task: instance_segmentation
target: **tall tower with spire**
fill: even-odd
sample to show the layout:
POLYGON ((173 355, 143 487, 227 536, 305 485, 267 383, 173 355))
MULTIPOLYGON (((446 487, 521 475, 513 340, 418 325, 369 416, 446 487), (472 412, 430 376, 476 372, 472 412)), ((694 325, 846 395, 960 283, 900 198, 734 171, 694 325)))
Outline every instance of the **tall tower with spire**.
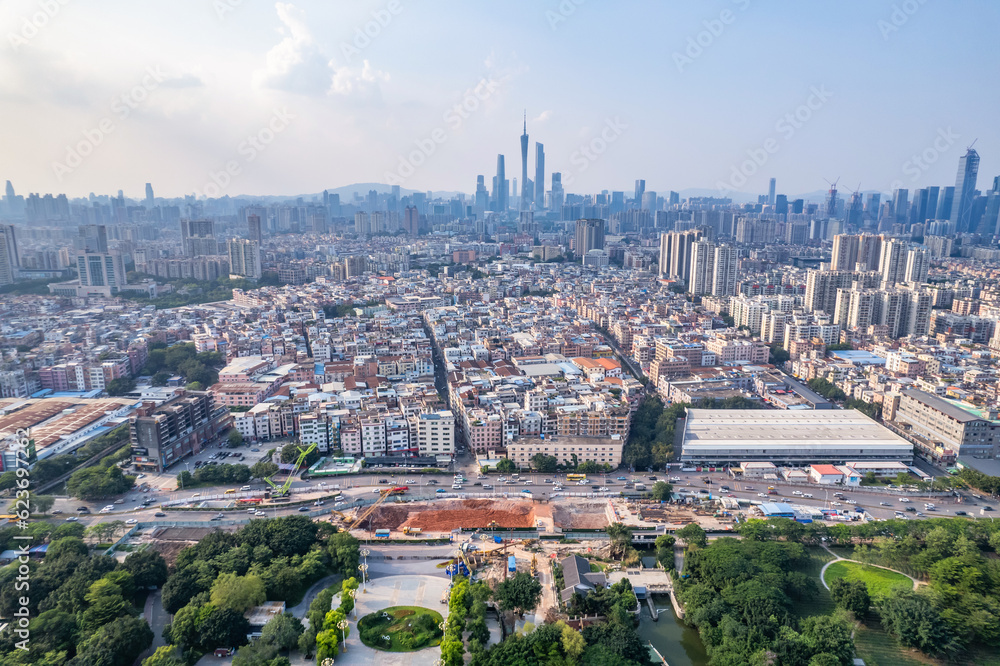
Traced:
POLYGON ((519 209, 524 210, 531 207, 530 205, 533 200, 533 188, 529 187, 528 174, 528 151, 529 137, 526 128, 526 109, 524 112, 524 119, 523 132, 520 138, 521 144, 521 152, 522 162, 520 204, 519 209))

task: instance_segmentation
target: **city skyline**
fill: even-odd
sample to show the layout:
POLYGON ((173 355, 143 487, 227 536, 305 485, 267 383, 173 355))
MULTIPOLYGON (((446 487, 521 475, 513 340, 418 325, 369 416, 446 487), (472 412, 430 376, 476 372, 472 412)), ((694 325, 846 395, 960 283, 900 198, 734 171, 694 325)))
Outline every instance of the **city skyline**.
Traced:
POLYGON ((992 45, 986 33, 997 8, 985 3, 952 6, 863 3, 783 11, 742 1, 648 9, 639 23, 627 12, 588 4, 520 5, 486 19, 484 8, 430 9, 411 7, 401 0, 377 7, 330 8, 313 2, 254 5, 224 0, 208 8, 184 2, 136 8, 113 2, 115 21, 107 24, 85 6, 61 5, 42 21, 33 2, 7 2, 1 19, 10 37, 0 61, 8 85, 0 86, 10 122, 0 136, 0 177, 12 180, 19 192, 64 192, 73 197, 121 190, 138 199, 149 181, 161 197, 201 194, 234 162, 221 194, 293 195, 364 182, 399 184, 407 189, 473 192, 476 174, 492 174, 497 153, 516 160, 518 126, 527 107, 527 133, 546 148, 546 191, 551 173, 561 171, 566 192, 628 189, 628 184, 643 178, 651 191, 730 188, 736 193, 767 193, 769 177, 777 178, 779 191, 792 195, 823 190, 825 177, 868 192, 951 184, 955 163, 973 140, 984 161, 981 183, 998 171, 998 140, 986 115, 998 92, 977 82, 975 69, 963 66, 992 45), (583 37, 626 27, 635 33, 628 51, 613 51, 597 38, 588 50, 579 48, 583 37), (582 73, 600 76, 599 93, 581 100, 578 93, 582 73), (959 44, 929 37, 959 26, 968 36, 959 44), (492 32, 485 37, 457 27, 489 19, 492 32), (449 68, 431 67, 457 50, 462 54, 449 68), (48 131, 33 134, 15 129, 41 122, 48 131), (805 53, 792 64, 782 58, 785 48, 805 53), (921 93, 932 79, 936 95, 921 93))

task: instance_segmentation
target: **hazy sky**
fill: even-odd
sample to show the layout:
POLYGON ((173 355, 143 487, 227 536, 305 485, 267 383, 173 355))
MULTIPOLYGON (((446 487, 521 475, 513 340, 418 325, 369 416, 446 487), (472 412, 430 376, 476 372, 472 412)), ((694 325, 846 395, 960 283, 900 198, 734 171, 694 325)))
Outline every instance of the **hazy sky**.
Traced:
POLYGON ((726 187, 764 193, 769 176, 778 178, 778 191, 793 194, 827 188, 823 178, 841 178, 841 190, 954 184, 957 162, 967 144, 978 138, 981 189, 1000 171, 1000 137, 997 130, 1000 4, 994 1, 899 0, 652 2, 549 0, 495 2, 180 0, 3 0, 0 10, 0 179, 11 179, 18 192, 110 193, 119 189, 138 197, 149 180, 160 197, 187 194, 296 194, 360 182, 386 182, 391 173, 404 188, 474 191, 476 174, 494 175, 497 152, 506 154, 508 178, 519 177, 522 110, 527 108, 532 177, 535 140, 546 144, 546 175, 561 169, 569 192, 632 189, 635 178, 645 178, 649 190, 726 187))

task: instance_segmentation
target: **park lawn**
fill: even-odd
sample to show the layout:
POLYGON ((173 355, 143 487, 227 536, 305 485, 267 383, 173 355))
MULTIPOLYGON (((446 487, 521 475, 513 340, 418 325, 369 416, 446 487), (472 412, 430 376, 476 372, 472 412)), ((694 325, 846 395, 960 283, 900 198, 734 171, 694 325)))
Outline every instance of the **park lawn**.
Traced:
POLYGON ((912 581, 903 574, 867 565, 843 561, 839 561, 830 565, 826 572, 825 579, 828 585, 837 579, 860 580, 865 583, 872 598, 876 599, 886 596, 894 588, 912 589, 913 585, 912 581))
POLYGON ((390 643, 386 647, 380 640, 377 644, 361 639, 364 644, 376 649, 393 652, 410 652, 439 645, 444 633, 436 626, 443 622, 443 616, 434 610, 415 606, 396 606, 380 610, 370 614, 360 621, 364 622, 373 617, 379 628, 378 633, 390 636, 390 643), (428 639, 416 648, 404 647, 398 637, 403 633, 415 633, 410 627, 411 622, 422 615, 427 615, 434 619, 434 636, 429 636, 423 632, 415 634, 419 637, 428 639), (386 620, 381 619, 382 613, 390 614, 390 619, 386 620))
POLYGON ((857 656, 863 659, 866 664, 876 666, 920 666, 939 663, 926 657, 919 659, 915 658, 918 654, 904 650, 893 637, 884 632, 877 620, 869 625, 858 625, 854 636, 857 656))

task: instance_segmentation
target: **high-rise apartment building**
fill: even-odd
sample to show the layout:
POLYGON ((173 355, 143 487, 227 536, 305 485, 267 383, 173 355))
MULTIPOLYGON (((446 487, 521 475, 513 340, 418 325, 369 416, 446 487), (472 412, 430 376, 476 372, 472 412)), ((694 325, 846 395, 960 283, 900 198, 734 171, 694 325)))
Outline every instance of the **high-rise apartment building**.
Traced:
POLYGON ((161 472, 185 457, 199 453, 203 445, 214 440, 230 427, 231 419, 228 408, 215 405, 211 392, 179 391, 176 396, 159 405, 149 402, 144 403, 130 416, 130 438, 132 461, 139 470, 161 472))
POLYGON ((0 285, 10 284, 14 282, 18 274, 18 269, 20 264, 15 233, 15 229, 13 225, 0 225, 0 285))
POLYGON ((493 184, 492 199, 494 203, 494 211, 501 213, 505 212, 508 208, 508 182, 505 175, 505 162, 504 155, 500 154, 497 157, 497 173, 494 179, 493 184))
POLYGON ((536 142, 535 146, 536 150, 536 157, 534 187, 534 197, 535 209, 539 211, 544 210, 545 206, 545 167, 544 148, 542 143, 536 142))
POLYGON ((591 250, 604 250, 605 223, 603 219, 581 219, 576 221, 575 245, 574 250, 575 255, 581 258, 591 250))
POLYGON ((185 255, 191 257, 210 255, 215 255, 219 253, 218 244, 214 232, 214 222, 209 219, 194 220, 180 219, 180 225, 183 250, 185 255))
POLYGON ((263 237, 263 229, 260 215, 254 214, 247 215, 248 233, 248 239, 262 245, 263 237))
POLYGON ((703 232, 700 228, 691 230, 665 233, 661 237, 661 255, 660 260, 661 274, 667 277, 676 278, 688 282, 690 277, 692 245, 703 237, 703 232))
POLYGON ((262 278, 262 270, 260 252, 260 245, 255 241, 244 239, 234 239, 227 242, 230 266, 230 277, 256 280, 262 278))
POLYGON ((107 228, 105 225, 81 225, 78 227, 79 235, 79 249, 88 252, 104 253, 108 251, 107 228))

